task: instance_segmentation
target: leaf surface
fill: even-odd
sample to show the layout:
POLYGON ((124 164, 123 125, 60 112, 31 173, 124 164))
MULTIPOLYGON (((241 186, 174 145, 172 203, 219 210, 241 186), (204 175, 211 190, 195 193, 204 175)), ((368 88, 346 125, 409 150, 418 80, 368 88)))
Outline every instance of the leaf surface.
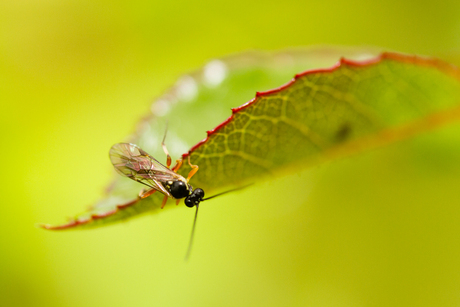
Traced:
MULTIPOLYGON (((186 162, 188 158, 201 168, 191 181, 192 186, 204 189, 208 196, 221 191, 317 164, 322 161, 344 156, 407 138, 456 120, 460 119, 460 94, 459 71, 455 67, 437 60, 387 53, 368 59, 357 61, 343 59, 330 68, 309 70, 299 74, 286 85, 264 92, 257 92, 256 97, 239 107, 232 109, 231 117, 219 124, 229 107, 239 105, 258 85, 260 89, 273 87, 295 69, 310 68, 330 60, 322 54, 303 54, 290 54, 289 61, 279 56, 269 56, 262 60, 247 59, 243 56, 225 61, 215 61, 210 63, 201 71, 183 78, 173 89, 158 100, 152 106, 153 116, 142 122, 137 134, 131 141, 157 157, 161 156, 160 146, 164 124, 163 115, 169 118, 170 126, 167 142, 171 152, 176 156, 190 148, 182 157, 185 162, 178 172, 185 176, 191 170, 186 162), (207 137, 192 147, 190 141, 196 139, 197 132, 216 125, 214 129, 207 132, 207 137)), ((147 212, 158 212, 162 197, 162 193, 155 193, 147 199, 139 200, 134 198, 141 189, 140 185, 125 178, 117 178, 109 190, 109 196, 87 212, 78 216, 69 223, 59 226, 43 226, 49 229, 59 229, 93 227, 121 220, 147 212)), ((168 209, 177 206, 167 205, 168 209)))

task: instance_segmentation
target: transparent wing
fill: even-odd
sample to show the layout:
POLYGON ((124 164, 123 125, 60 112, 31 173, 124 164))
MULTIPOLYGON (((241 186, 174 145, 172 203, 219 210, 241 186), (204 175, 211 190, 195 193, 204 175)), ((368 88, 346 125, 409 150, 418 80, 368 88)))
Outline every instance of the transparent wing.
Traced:
POLYGON ((172 197, 169 192, 165 189, 161 183, 170 180, 184 180, 181 176, 175 173, 155 159, 135 144, 127 143, 117 143, 110 148, 109 155, 112 163, 115 168, 120 174, 143 184, 161 192, 166 195, 172 197))

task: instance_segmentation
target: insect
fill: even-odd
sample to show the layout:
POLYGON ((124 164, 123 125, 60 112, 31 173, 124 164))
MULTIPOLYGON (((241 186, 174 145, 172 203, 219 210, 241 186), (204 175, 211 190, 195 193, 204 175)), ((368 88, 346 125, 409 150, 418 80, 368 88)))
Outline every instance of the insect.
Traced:
POLYGON ((166 166, 162 164, 138 146, 130 143, 116 143, 110 150, 109 155, 112 163, 118 173, 129 178, 145 185, 151 190, 142 190, 139 194, 140 199, 145 198, 158 191, 165 195, 161 207, 162 209, 166 204, 168 198, 176 199, 178 204, 180 199, 185 198, 184 202, 187 207, 191 207, 198 206, 200 202, 204 200, 204 192, 201 188, 194 189, 188 182, 193 175, 198 171, 198 166, 190 164, 192 169, 186 179, 175 171, 181 166, 181 160, 179 160, 176 166, 172 169, 169 168, 171 164, 171 158, 164 144, 162 145, 167 156, 167 161, 166 166))
POLYGON ((162 164, 138 146, 130 143, 118 143, 112 146, 109 152, 109 156, 114 167, 118 173, 147 186, 150 190, 141 190, 139 194, 139 198, 143 199, 158 191, 165 195, 162 202, 161 208, 163 209, 167 202, 168 198, 176 199, 176 205, 179 203, 180 199, 185 198, 184 202, 186 206, 191 208, 196 206, 196 210, 189 244, 185 259, 189 258, 193 241, 199 206, 200 202, 212 198, 223 193, 209 197, 205 199, 203 190, 199 188, 194 189, 188 182, 193 175, 198 171, 198 166, 190 164, 190 156, 188 162, 192 169, 186 178, 176 173, 182 164, 182 160, 178 160, 176 166, 170 169, 171 163, 171 158, 165 144, 166 131, 162 143, 162 147, 167 157, 166 166, 162 164))
POLYGON ((188 259, 193 241, 199 205, 201 201, 207 200, 226 193, 244 188, 245 186, 219 193, 208 198, 204 198, 205 192, 200 188, 194 189, 188 182, 198 170, 198 166, 191 164, 189 155, 188 163, 191 167, 191 170, 186 178, 176 172, 182 164, 182 160, 177 160, 177 165, 170 169, 171 163, 171 158, 165 144, 166 132, 162 142, 163 149, 167 157, 166 166, 162 164, 138 146, 130 143, 118 143, 112 146, 109 152, 110 159, 117 172, 124 176, 147 186, 150 190, 141 190, 138 197, 142 199, 147 197, 158 191, 164 195, 161 208, 165 207, 168 198, 176 199, 177 205, 183 197, 186 206, 191 208, 196 207, 196 210, 189 245, 186 256, 186 260, 188 259))

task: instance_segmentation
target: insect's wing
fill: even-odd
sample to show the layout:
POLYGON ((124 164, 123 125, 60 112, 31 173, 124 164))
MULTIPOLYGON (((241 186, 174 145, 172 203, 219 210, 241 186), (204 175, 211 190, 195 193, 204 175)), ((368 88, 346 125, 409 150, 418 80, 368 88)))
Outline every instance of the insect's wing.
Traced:
POLYGON ((176 180, 181 176, 175 173, 159 162, 139 147, 136 145, 128 143, 119 143, 112 146, 109 153, 110 158, 113 165, 120 174, 157 190, 168 196, 171 196, 169 192, 165 189, 161 183, 170 180, 176 180))

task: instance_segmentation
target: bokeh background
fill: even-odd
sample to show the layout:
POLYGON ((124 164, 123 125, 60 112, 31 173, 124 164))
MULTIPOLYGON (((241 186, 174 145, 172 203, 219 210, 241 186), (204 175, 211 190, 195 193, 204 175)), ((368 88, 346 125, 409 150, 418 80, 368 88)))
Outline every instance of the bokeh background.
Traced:
POLYGON ((186 207, 153 217, 148 216, 100 229, 57 233, 35 228, 38 222, 61 222, 98 200, 113 175, 107 152, 111 145, 125 139, 132 132, 137 121, 148 113, 151 101, 167 89, 182 74, 197 68, 211 59, 251 49, 276 50, 292 47, 325 44, 360 46, 378 46, 383 49, 434 56, 456 62, 460 51, 460 1, 262 1, 67 1, 1 0, 0 6, 0 156, 2 163, 0 182, 0 306, 372 306, 458 306, 460 302, 460 148, 459 125, 453 125, 406 142, 327 164, 268 182, 242 192, 215 201, 200 212, 199 226, 192 259, 186 264, 183 259, 191 224, 191 213, 186 207))

